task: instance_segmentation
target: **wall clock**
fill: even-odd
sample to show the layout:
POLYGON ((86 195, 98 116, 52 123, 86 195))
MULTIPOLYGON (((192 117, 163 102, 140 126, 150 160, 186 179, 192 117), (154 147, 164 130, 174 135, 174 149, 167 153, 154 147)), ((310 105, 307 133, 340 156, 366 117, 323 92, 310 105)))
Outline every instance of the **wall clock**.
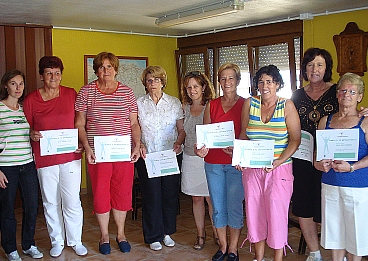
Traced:
POLYGON ((367 69, 367 62, 366 62, 368 42, 368 32, 364 32, 363 30, 360 30, 355 22, 349 22, 346 26, 344 31, 337 35, 333 35, 333 40, 336 48, 338 61, 337 71, 340 76, 347 72, 351 72, 363 76, 367 69))

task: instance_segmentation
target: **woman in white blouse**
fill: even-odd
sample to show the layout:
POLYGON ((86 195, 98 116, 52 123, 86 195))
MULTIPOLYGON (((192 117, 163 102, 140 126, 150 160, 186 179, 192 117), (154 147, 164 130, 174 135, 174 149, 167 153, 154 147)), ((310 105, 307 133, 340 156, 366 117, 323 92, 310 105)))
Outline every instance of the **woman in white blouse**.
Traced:
POLYGON ((150 178, 148 176, 144 160, 146 153, 150 153, 172 149, 176 152, 178 156, 179 168, 182 157, 182 146, 185 136, 183 125, 183 119, 184 117, 181 103, 178 99, 163 92, 163 88, 167 85, 167 75, 165 70, 159 66, 149 66, 142 72, 142 82, 145 87, 148 94, 142 97, 137 100, 138 108, 138 118, 141 129, 141 157, 135 165, 138 173, 142 196, 142 222, 144 238, 145 243, 150 245, 151 250, 162 250, 161 241, 166 246, 171 247, 175 244, 170 235, 176 232, 176 218, 178 206, 178 199, 180 187, 180 174, 150 178))

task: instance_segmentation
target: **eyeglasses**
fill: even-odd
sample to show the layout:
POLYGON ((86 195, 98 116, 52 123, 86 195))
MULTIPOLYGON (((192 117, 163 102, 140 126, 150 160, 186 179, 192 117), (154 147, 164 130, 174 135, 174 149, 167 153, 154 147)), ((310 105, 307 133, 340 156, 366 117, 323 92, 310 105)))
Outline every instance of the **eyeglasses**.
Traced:
POLYGON ((152 84, 153 82, 158 83, 162 82, 161 81, 161 79, 159 78, 154 78, 152 79, 147 79, 146 82, 148 84, 152 84))
POLYGON ((345 95, 347 92, 350 96, 354 96, 358 93, 354 90, 340 89, 337 91, 341 94, 345 95))
POLYGON ((200 71, 190 71, 192 72, 188 72, 185 76, 185 77, 192 76, 198 76, 202 74, 200 71))

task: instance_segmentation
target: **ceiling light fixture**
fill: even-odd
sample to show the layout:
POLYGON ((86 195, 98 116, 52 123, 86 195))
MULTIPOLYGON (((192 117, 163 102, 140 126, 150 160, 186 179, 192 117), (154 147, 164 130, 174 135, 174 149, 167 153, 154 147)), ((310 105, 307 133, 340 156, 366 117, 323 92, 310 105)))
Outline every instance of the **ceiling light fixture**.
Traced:
POLYGON ((186 10, 174 12, 170 14, 166 14, 156 19, 156 25, 160 27, 168 27, 181 24, 209 18, 236 12, 244 9, 244 0, 224 0, 213 3, 196 7, 190 8, 186 10))

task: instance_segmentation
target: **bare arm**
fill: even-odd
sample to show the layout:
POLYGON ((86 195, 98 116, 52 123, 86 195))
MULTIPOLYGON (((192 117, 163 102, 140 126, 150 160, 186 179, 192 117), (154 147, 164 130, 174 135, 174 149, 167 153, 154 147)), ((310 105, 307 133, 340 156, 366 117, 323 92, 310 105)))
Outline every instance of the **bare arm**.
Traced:
POLYGON ((285 120, 287 129, 289 136, 288 144, 286 148, 282 153, 279 158, 274 161, 273 164, 273 169, 274 169, 279 166, 292 156, 299 146, 301 141, 301 129, 299 116, 294 104, 291 100, 287 100, 286 102, 285 109, 285 120))
MULTIPOLYGON (((205 112, 204 110, 203 124, 209 124, 211 123, 210 112, 210 103, 209 101, 206 105, 205 112)), ((197 144, 195 144, 194 151, 196 155, 202 158, 204 158, 208 153, 209 149, 204 146, 202 148, 198 149, 197 148, 197 144)))
POLYGON ((77 110, 75 118, 75 126, 78 130, 79 143, 80 142, 81 143, 85 150, 86 156, 86 158, 89 164, 94 164, 96 158, 91 147, 90 146, 88 142, 87 135, 85 128, 86 122, 86 113, 84 112, 78 112, 77 110))
POLYGON ((4 173, 0 170, 0 188, 1 188, 5 189, 6 187, 6 183, 8 183, 8 181, 4 173))
POLYGON ((249 117, 250 103, 251 98, 247 98, 249 99, 246 99, 243 105, 241 115, 241 133, 240 131, 239 139, 244 139, 248 140, 249 139, 246 134, 246 129, 248 125, 249 121, 249 117))
POLYGON ((182 148, 181 146, 184 142, 186 134, 184 130, 184 118, 183 118, 176 121, 176 125, 178 133, 178 136, 176 141, 173 146, 173 149, 177 154, 181 152, 182 148))
POLYGON ((140 148, 141 130, 138 121, 138 117, 137 113, 131 113, 129 117, 130 119, 131 128, 132 136, 132 145, 131 162, 133 163, 137 161, 139 159, 140 155, 140 148))

